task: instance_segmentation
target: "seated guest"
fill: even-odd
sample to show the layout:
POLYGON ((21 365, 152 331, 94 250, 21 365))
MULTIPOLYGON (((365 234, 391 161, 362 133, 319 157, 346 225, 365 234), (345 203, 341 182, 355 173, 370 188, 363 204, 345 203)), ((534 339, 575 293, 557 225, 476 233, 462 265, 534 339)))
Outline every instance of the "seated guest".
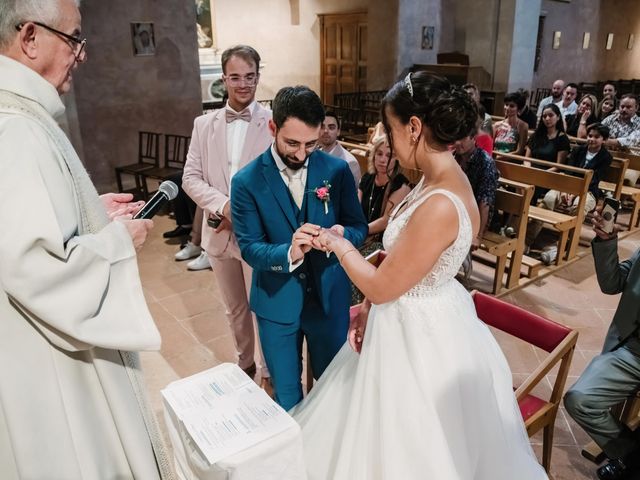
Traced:
POLYGON ((482 149, 476 146, 475 131, 471 135, 455 142, 455 159, 467 176, 477 202, 480 215, 480 227, 477 236, 472 239, 471 250, 476 250, 480 245, 483 236, 491 220, 495 203, 495 193, 498 186, 499 174, 493 158, 482 149))
MULTIPOLYGON (((542 114, 538 126, 529 139, 527 144, 525 156, 535 159, 564 164, 570 149, 570 143, 568 138, 564 131, 564 123, 560 113, 559 107, 555 104, 550 104, 543 108, 542 114)), ((540 187, 535 187, 534 195, 531 201, 531 205, 536 205, 538 200, 548 191, 540 187)), ((525 165, 530 166, 526 162, 525 165)))
POLYGON ((566 164, 566 158, 570 149, 570 143, 568 138, 564 131, 564 123, 558 106, 554 104, 550 104, 543 108, 541 118, 536 129, 529 139, 527 144, 525 156, 546 161, 566 164))
POLYGON ((584 94, 580 100, 576 114, 569 114, 565 116, 565 131, 567 135, 580 138, 587 138, 587 126, 597 122, 596 112, 597 104, 597 100, 595 96, 591 94, 584 94))
POLYGON ((337 140, 340 134, 340 123, 339 119, 335 113, 328 110, 325 114, 325 119, 322 124, 321 133, 319 140, 320 149, 325 152, 331 155, 339 158, 347 162, 350 170, 353 176, 357 187, 359 183, 361 175, 359 163, 356 158, 341 145, 337 140))
POLYGON ((391 152, 386 136, 377 140, 372 149, 368 161, 368 172, 362 176, 358 190, 358 196, 366 219, 368 223, 368 236, 365 245, 375 242, 379 242, 389 220, 390 215, 394 207, 400 203, 411 190, 409 180, 399 172, 399 165, 395 158, 391 156, 391 152))
POLYGON ((577 110, 577 105, 575 101, 578 93, 578 86, 574 83, 570 83, 565 86, 563 92, 562 101, 556 103, 560 110, 561 114, 563 118, 567 115, 571 114, 575 114, 577 110))
POLYGON ((505 119, 499 122, 494 125, 494 149, 500 152, 507 153, 524 154, 527 140, 528 130, 528 124, 518 118, 518 111, 522 109, 525 104, 525 100, 523 96, 516 92, 511 92, 506 95, 504 101, 504 107, 505 119))
MULTIPOLYGON (((358 195, 368 226, 368 234, 363 244, 359 249, 364 257, 382 248, 382 236, 395 206, 402 202, 411 190, 410 181, 399 172, 399 164, 395 157, 391 157, 391 152, 386 135, 377 137, 370 151, 368 159, 368 171, 362 176, 358 190, 358 195)), ((363 294, 352 284, 351 306, 363 301, 363 294)))
POLYGON ((610 115, 616 110, 618 106, 618 102, 616 97, 611 95, 605 95, 601 101, 598 106, 597 117, 598 121, 601 122, 610 115))
MULTIPOLYGON (((637 116, 638 108, 638 97, 634 94, 629 93, 622 96, 618 110, 606 118, 602 123, 610 129, 610 138, 606 141, 607 147, 628 149, 635 154, 640 153, 640 117, 637 116)), ((628 169, 625 175, 625 180, 632 185, 635 185, 640 175, 639 171, 628 169)))
POLYGON ((622 294, 604 343, 602 353, 594 358, 576 382, 565 395, 564 402, 567 412, 589 435, 611 461, 596 471, 600 480, 637 479, 640 475, 640 445, 637 432, 632 432, 612 413, 612 408, 637 392, 640 385, 640 340, 638 334, 640 319, 640 249, 635 251, 631 258, 619 263, 616 229, 611 235, 603 230, 603 218, 597 210, 592 221, 596 235, 591 244, 598 282, 603 293, 613 295, 622 294))
POLYGON ((611 96, 615 98, 616 98, 617 94, 616 88, 614 84, 610 83, 605 83, 603 87, 603 98, 607 96, 611 96))
POLYGON ((542 99, 538 104, 537 117, 539 120, 541 117, 543 108, 549 104, 554 103, 559 103, 562 99, 563 91, 565 86, 565 82, 560 79, 553 82, 551 91, 551 95, 542 99))
POLYGON ((521 94, 525 99, 525 105, 518 113, 518 117, 522 120, 527 123, 529 129, 535 129, 537 122, 537 115, 530 109, 528 105, 528 101, 530 94, 528 90, 520 88, 517 92, 521 94))
MULTIPOLYGON (((598 200, 604 196, 598 185, 602 179, 605 169, 612 163, 612 157, 604 145, 609 135, 608 128, 596 122, 587 128, 587 145, 581 145, 574 148, 569 157, 568 164, 580 168, 593 170, 593 174, 587 194, 584 206, 584 215, 594 210, 598 200)), ((545 194, 540 206, 549 210, 561 210, 566 212, 570 215, 575 215, 579 204, 580 197, 554 190, 550 190, 545 194)), ((528 228, 527 237, 531 244, 539 232, 541 225, 531 222, 528 228)), ((543 257, 543 261, 549 264, 556 260, 557 249, 551 249, 543 257)))

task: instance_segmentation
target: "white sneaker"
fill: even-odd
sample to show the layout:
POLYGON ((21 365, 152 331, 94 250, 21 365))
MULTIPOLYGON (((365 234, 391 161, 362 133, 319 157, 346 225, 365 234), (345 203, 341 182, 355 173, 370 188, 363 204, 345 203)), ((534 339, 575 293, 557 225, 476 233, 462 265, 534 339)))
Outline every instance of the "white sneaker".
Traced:
POLYGON ((202 253, 202 247, 194 245, 191 241, 188 241, 185 247, 175 254, 175 261, 183 261, 192 258, 196 257, 202 253))
POLYGON ((202 251, 200 255, 195 259, 189 262, 187 265, 188 270, 195 271, 207 269, 212 268, 210 263, 209 258, 205 251, 202 251))

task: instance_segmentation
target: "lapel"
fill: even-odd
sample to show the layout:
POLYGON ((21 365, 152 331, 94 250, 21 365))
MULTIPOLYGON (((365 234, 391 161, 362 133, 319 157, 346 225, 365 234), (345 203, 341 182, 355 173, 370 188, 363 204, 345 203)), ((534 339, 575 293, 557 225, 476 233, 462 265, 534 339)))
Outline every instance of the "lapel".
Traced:
POLYGON ((253 115, 248 127, 241 155, 239 168, 243 167, 255 158, 255 155, 251 153, 255 151, 255 144, 261 136, 262 132, 266 128, 266 124, 269 119, 269 112, 258 104, 257 104, 253 115))
POLYGON ((294 231, 298 228, 298 224, 289 192, 284 182, 276 165, 270 150, 267 150, 262 157, 262 172, 269 189, 275 198, 281 209, 294 231))
POLYGON ((214 154, 209 156, 215 158, 222 172, 226 185, 229 186, 229 170, 226 134, 226 118, 225 109, 223 108, 217 111, 217 116, 214 120, 214 125, 212 143, 212 152, 214 154))
MULTIPOLYGON (((307 211, 307 221, 319 225, 322 223, 314 219, 321 219, 325 216, 324 207, 324 203, 316 197, 315 189, 324 186, 324 181, 331 181, 324 164, 323 160, 318 152, 314 152, 310 157, 307 169, 307 180, 305 188, 305 199, 307 211)), ((331 199, 328 206, 331 207, 331 199)))

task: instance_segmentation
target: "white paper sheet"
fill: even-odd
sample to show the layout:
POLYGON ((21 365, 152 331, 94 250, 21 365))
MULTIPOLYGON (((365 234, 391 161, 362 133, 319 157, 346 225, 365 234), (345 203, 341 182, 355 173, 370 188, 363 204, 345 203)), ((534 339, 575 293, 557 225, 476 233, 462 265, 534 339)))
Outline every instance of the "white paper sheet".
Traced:
POLYGON ((295 421, 261 389, 235 364, 225 363, 211 369, 172 383, 161 392, 166 401, 210 464, 214 464, 228 456, 253 446, 295 425, 295 421))

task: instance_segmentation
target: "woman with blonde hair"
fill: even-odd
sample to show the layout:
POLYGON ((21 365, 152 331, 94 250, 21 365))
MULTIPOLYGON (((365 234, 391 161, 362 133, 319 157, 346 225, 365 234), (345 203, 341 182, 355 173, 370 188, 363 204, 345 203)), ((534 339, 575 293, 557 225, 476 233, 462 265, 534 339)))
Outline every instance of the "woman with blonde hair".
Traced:
POLYGON ((566 115, 564 119, 565 121, 565 130, 566 134, 575 137, 586 139, 587 137, 587 126, 597 122, 596 111, 598 106, 597 99, 593 94, 584 94, 579 101, 577 111, 575 114, 566 115))
POLYGON ((358 196, 368 223, 369 229, 365 246, 373 242, 379 242, 382 234, 386 228, 392 209, 401 202, 411 190, 409 180, 399 172, 399 165, 396 158, 392 156, 387 136, 383 135, 376 139, 368 158, 368 170, 361 179, 358 190, 358 196))
POLYGON ((616 97, 611 94, 606 94, 603 98, 599 104, 597 110, 597 114, 598 122, 602 122, 605 118, 611 114, 617 109, 618 105, 618 101, 616 97))

